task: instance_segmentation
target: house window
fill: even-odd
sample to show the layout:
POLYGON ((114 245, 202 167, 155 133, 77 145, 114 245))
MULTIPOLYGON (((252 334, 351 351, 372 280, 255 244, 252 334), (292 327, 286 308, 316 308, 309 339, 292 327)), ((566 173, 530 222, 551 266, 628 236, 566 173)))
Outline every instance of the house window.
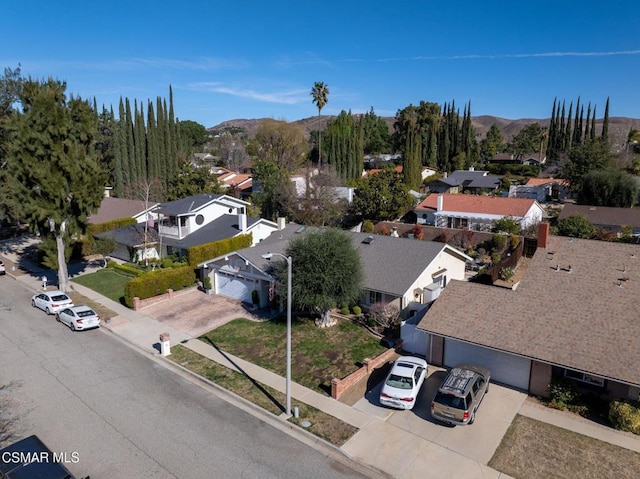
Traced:
POLYGON ((604 379, 599 377, 594 376, 589 374, 571 370, 565 370, 565 377, 582 382, 602 387, 604 387, 604 379))
POLYGON ((369 304, 373 304, 382 303, 382 293, 374 291, 369 291, 369 304))

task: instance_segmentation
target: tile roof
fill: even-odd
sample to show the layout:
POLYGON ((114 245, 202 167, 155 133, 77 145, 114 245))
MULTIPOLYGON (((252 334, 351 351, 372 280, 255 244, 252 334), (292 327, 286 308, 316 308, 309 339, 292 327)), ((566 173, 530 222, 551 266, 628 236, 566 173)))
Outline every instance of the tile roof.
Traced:
POLYGON ((579 205, 569 203, 564 205, 558 219, 563 219, 573 215, 580 214, 584 215, 591 223, 597 226, 619 227, 623 225, 633 227, 640 227, 640 208, 624 208, 599 206, 579 205))
MULTIPOLYGON (((365 289, 389 293, 396 296, 401 296, 405 294, 418 277, 437 256, 441 251, 446 250, 455 255, 460 255, 460 259, 464 262, 466 255, 443 243, 379 235, 371 235, 364 233, 348 232, 355 247, 359 250, 365 275, 365 289), (369 236, 373 236, 373 241, 368 244, 362 242, 369 236)), ((284 230, 276 231, 267 238, 255 246, 238 251, 240 255, 265 271, 269 263, 260 256, 268 252, 284 254, 290 240, 294 236, 314 229, 291 223, 286 226, 284 230)))
MULTIPOLYGON (((89 224, 98 224, 125 218, 131 218, 137 216, 145 211, 145 202, 141 200, 135 200, 113 197, 106 197, 102 199, 101 204, 98 210, 95 214, 89 216, 89 224)), ((152 202, 147 204, 150 209, 158 204, 152 202)))
POLYGON ((568 183, 565 179, 543 178, 529 178, 525 184, 527 186, 539 186, 551 184, 560 184, 564 186, 568 187, 568 183))
MULTIPOLYGON (((526 198, 519 198, 499 197, 480 195, 450 194, 442 194, 443 198, 443 211, 450 212, 466 213, 487 214, 517 217, 515 218, 524 217, 531 208, 536 202, 535 200, 526 198)), ((438 194, 431 194, 424 199, 416 208, 416 210, 437 210, 437 204, 438 194)))
POLYGON ((638 299, 640 295, 640 245, 550 236, 548 247, 537 250, 516 290, 452 280, 419 324, 418 328, 437 334, 520 355, 635 385, 640 385, 640 370, 637 361, 640 356, 640 322, 638 318, 638 299))

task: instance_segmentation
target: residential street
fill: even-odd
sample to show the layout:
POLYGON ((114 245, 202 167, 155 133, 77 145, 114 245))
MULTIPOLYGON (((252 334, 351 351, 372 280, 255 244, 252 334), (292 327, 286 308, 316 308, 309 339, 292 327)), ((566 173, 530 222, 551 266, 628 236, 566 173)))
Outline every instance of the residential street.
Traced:
POLYGON ((106 330, 93 330, 74 333, 50 316, 30 306, 31 293, 18 283, 7 278, 0 278, 0 385, 8 385, 0 394, 0 401, 5 400, 4 414, 16 420, 10 428, 15 440, 35 433, 53 450, 77 455, 78 462, 65 464, 77 477, 106 478, 256 478, 307 478, 366 477, 347 466, 344 458, 328 457, 250 414, 165 368, 162 364, 123 345, 106 330))

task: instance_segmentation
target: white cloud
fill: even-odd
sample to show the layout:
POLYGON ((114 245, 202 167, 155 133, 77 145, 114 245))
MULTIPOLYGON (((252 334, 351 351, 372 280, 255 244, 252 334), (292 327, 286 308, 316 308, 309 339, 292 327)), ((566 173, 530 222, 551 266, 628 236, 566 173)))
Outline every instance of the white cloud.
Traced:
POLYGON ((285 91, 269 92, 260 92, 250 89, 245 89, 229 87, 217 82, 202 82, 198 83, 192 83, 188 85, 189 88, 195 90, 218 93, 270 103, 289 104, 291 105, 309 101, 308 94, 308 90, 297 89, 285 91))

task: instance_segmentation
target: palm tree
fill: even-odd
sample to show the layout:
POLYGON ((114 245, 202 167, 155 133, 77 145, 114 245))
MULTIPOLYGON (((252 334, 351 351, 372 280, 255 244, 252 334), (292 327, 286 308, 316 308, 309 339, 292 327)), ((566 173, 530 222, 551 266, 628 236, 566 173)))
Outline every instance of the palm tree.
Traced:
MULTIPOLYGON (((318 116, 320 116, 322 108, 328 103, 329 87, 323 82, 315 82, 313 87, 310 93, 313 98, 313 103, 317 106, 318 110, 318 116)), ((321 131, 319 128, 318 133, 319 167, 321 170, 321 131)))

